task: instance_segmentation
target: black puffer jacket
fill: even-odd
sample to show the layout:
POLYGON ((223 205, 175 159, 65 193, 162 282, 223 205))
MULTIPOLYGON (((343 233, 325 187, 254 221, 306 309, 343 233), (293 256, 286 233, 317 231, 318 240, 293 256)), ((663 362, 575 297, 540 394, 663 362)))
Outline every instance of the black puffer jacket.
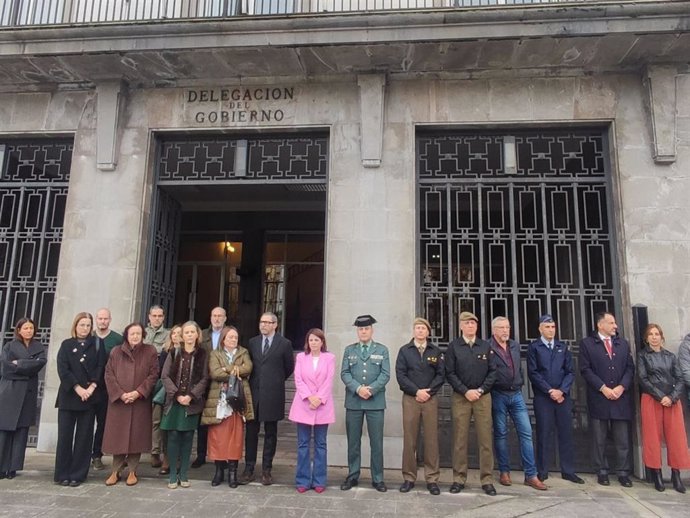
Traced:
POLYGON ((674 354, 667 350, 662 348, 659 352, 655 352, 651 348, 647 347, 640 352, 638 359, 638 373, 640 384, 640 388, 642 392, 650 395, 659 402, 665 396, 669 396, 674 403, 680 398, 683 390, 683 380, 678 359, 674 354))

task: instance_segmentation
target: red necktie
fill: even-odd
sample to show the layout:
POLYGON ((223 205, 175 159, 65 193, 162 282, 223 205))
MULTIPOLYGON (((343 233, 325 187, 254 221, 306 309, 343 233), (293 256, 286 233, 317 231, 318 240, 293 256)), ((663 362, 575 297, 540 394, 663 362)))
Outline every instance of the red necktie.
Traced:
POLYGON ((607 352, 608 355, 611 360, 612 358, 612 347, 610 338, 606 338, 604 341, 607 352))

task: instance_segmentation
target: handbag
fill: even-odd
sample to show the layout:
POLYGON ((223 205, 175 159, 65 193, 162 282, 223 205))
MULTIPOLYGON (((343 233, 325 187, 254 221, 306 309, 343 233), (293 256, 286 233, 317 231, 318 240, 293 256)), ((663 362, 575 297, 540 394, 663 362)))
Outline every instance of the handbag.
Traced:
POLYGON ((163 406, 165 404, 166 396, 166 391, 161 379, 158 379, 155 386, 154 391, 154 395, 152 400, 153 404, 155 404, 163 406))
POLYGON ((225 399, 232 409, 237 412, 243 412, 246 408, 246 401, 243 387, 241 379, 237 376, 231 375, 227 383, 227 388, 225 388, 225 399))

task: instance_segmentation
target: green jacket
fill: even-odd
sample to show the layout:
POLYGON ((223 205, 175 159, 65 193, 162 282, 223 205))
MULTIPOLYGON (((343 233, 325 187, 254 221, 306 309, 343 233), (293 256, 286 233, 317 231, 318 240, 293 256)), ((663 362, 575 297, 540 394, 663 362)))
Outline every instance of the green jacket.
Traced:
MULTIPOLYGON (((106 357, 109 357, 110 353, 114 347, 123 344, 124 340, 122 335, 116 332, 111 330, 107 336, 102 339, 105 347, 106 357)), ((95 332, 93 334, 97 340, 101 340, 95 332)))
POLYGON ((357 343, 347 346, 344 352, 341 370, 341 378, 346 387, 345 408, 352 410, 380 410, 386 408, 385 387, 390 378, 390 368, 389 351, 385 345, 372 341, 369 345, 366 355, 363 353, 362 344, 357 343), (374 394, 368 399, 363 399, 357 394, 357 390, 362 385, 369 386, 374 394))

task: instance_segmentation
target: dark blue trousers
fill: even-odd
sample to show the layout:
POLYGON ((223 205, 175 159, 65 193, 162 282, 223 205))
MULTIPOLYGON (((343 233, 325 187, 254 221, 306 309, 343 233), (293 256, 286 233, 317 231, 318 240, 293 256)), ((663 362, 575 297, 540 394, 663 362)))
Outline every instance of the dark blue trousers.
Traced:
POLYGON ((535 454, 538 473, 542 475, 548 474, 550 466, 554 459, 554 443, 557 442, 560 461, 561 474, 574 474, 574 451, 572 427, 572 399, 567 395, 565 401, 560 404, 552 400, 548 396, 536 392, 533 401, 536 423, 536 441, 535 454))

